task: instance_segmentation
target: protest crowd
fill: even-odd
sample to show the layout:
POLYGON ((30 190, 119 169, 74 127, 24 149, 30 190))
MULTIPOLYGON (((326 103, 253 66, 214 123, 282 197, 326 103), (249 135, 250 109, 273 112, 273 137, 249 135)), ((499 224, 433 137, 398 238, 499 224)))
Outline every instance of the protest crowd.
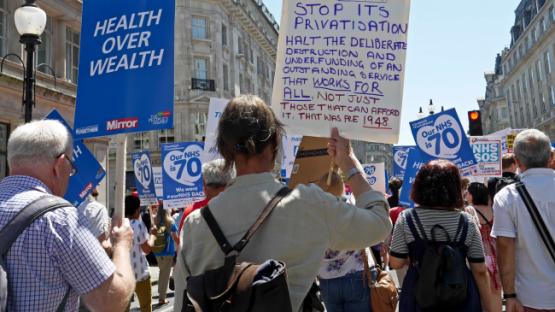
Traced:
POLYGON ((216 143, 222 159, 205 163, 201 168, 206 198, 172 215, 162 201, 146 210, 136 193, 125 196, 125 219, 110 221, 105 208, 91 197, 76 208, 62 199, 70 177, 77 172, 72 157, 72 135, 59 121, 46 120, 27 123, 14 130, 7 145, 10 175, 0 182, 0 247, 2 252, 1 311, 128 311, 132 297, 139 302, 141 311, 152 311, 154 303, 147 254, 153 252, 160 271, 158 283, 158 307, 167 304, 168 286, 175 290, 174 311, 507 311, 555 311, 555 249, 553 245, 555 230, 555 162, 550 140, 543 132, 533 129, 521 131, 515 138, 513 152, 502 156, 503 176, 480 181, 469 181, 450 160, 437 159, 427 162, 419 169, 410 189, 411 207, 401 204, 398 193, 407 182, 394 177, 389 180, 389 193, 378 192, 371 187, 350 145, 337 128, 332 128, 326 151, 333 161, 332 169, 322 168, 321 179, 289 188, 274 178, 273 172, 284 128, 270 107, 256 96, 244 95, 234 99, 225 107, 218 125, 216 143))

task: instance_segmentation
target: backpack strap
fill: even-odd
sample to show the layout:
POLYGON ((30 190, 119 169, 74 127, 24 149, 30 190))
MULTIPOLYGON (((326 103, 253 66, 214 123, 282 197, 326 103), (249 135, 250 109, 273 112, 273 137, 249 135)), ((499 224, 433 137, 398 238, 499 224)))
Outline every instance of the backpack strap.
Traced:
POLYGON ((458 242, 462 243, 463 245, 466 240, 467 235, 468 231, 468 224, 469 220, 468 219, 464 213, 460 213, 458 226, 454 239, 456 242, 458 236, 459 238, 458 242))
POLYGON ((411 208, 413 209, 407 215, 407 221, 411 221, 409 222, 409 227, 415 239, 419 239, 422 235, 423 240, 427 241, 429 240, 427 236, 424 228, 415 210, 415 208, 411 208), (415 224, 416 224, 421 233, 421 235, 416 231, 415 224), (414 223, 412 219, 412 218, 414 218, 414 223))
POLYGON ((485 221, 487 225, 492 226, 493 226, 492 222, 486 218, 486 216, 481 212, 477 209, 475 207, 474 211, 475 210, 481 218, 485 221))
POLYGON ((201 214, 207 223, 211 231, 223 252, 227 255, 233 251, 240 253, 248 243, 255 233, 266 220, 280 201, 291 192, 291 188, 283 187, 276 194, 265 207, 255 222, 244 235, 239 242, 238 242, 233 246, 229 243, 211 212, 207 206, 201 210, 201 214))
POLYGON ((516 182, 516 188, 522 198, 534 224, 548 251, 554 262, 555 260, 555 243, 540 214, 535 204, 525 186, 522 182, 516 182))
MULTIPOLYGON (((31 202, 17 213, 0 232, 0 236, 2 239, 0 242, 0 257, 4 258, 15 241, 24 230, 30 226, 33 222, 46 213, 59 208, 72 207, 70 203, 62 198, 51 195, 45 195, 31 202)), ((71 287, 69 287, 56 311, 60 312, 64 310, 70 293, 71 287)))

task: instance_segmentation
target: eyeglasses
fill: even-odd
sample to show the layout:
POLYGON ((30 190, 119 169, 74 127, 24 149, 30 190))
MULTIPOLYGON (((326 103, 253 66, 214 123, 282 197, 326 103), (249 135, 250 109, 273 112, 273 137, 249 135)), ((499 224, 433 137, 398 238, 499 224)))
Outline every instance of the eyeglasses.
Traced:
POLYGON ((62 155, 66 157, 63 157, 69 162, 72 168, 72 169, 70 173, 70 177, 75 175, 77 172, 77 168, 74 163, 68 155, 64 153, 62 153, 55 158, 58 158, 62 156, 62 155))

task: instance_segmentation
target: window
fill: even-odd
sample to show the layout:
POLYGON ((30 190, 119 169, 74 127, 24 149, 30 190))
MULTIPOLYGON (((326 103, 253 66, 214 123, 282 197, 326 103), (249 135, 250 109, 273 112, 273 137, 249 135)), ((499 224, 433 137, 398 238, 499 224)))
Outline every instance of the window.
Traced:
POLYGON ((205 58, 199 57, 195 57, 194 60, 194 78, 199 79, 207 79, 208 75, 207 68, 208 70, 208 60, 205 58))
POLYGON ((228 66, 225 64, 223 64, 223 87, 224 91, 229 91, 229 79, 228 66))
POLYGON ((550 91, 550 95, 551 105, 555 105, 555 92, 552 86, 549 87, 550 91))
POLYGON ((239 84, 240 94, 245 94, 244 88, 243 77, 242 73, 239 73, 239 84))
POLYGON ((41 38, 42 43, 38 45, 37 50, 37 55, 36 62, 37 70, 47 73, 50 73, 48 67, 44 65, 40 66, 38 65, 45 64, 51 67, 52 63, 51 61, 52 41, 52 20, 49 18, 47 18, 46 26, 41 38))
POLYGON ((208 39, 207 24, 207 19, 204 17, 197 16, 193 16, 192 19, 192 35, 193 39, 208 39))
POLYGON ((542 60, 537 60, 536 65, 536 71, 537 77, 537 81, 541 81, 542 79, 541 61, 542 60))
POLYGON ((8 15, 7 12, 6 0, 0 0, 0 54, 4 54, 5 49, 6 45, 6 31, 7 27, 6 27, 8 15))
POLYGON ((194 127, 195 125, 194 134, 196 139, 200 141, 204 136, 205 136, 206 132, 207 114, 203 112, 197 112, 193 114, 194 122, 194 127))
POLYGON ((134 135, 134 150, 149 150, 150 148, 150 134, 147 132, 141 132, 134 135))
POLYGON ((0 179, 4 178, 7 174, 7 145, 9 130, 9 125, 4 123, 0 123, 0 179))
POLYGON ((243 41, 241 37, 239 35, 237 38, 237 54, 243 54, 244 52, 243 41))
POLYGON ((225 24, 223 24, 221 25, 222 39, 222 44, 223 46, 227 46, 227 28, 225 24))
POLYGON ((160 147, 161 149, 161 144, 172 143, 176 142, 175 141, 174 134, 174 129, 165 129, 158 132, 159 149, 160 147))
POLYGON ((79 50, 80 34, 77 32, 75 32, 69 28, 66 28, 66 79, 72 82, 77 83, 78 74, 79 54, 79 50))
POLYGON ((546 75, 551 73, 551 64, 550 55, 549 51, 546 51, 544 55, 544 59, 545 65, 546 75))
POLYGON ((553 7, 550 8, 551 16, 552 21, 555 21, 555 8, 553 7))
POLYGON ((541 30, 540 35, 542 35, 546 30, 546 26, 545 19, 542 17, 540 20, 541 30))
POLYGON ((500 114, 502 119, 503 119, 507 118, 508 112, 508 111, 507 107, 503 107, 501 110, 501 114, 500 114))

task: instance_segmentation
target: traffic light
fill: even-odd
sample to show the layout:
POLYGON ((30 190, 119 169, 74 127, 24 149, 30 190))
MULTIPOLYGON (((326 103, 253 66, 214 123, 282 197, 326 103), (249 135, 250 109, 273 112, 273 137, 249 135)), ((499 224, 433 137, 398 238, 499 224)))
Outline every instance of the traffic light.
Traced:
POLYGON ((469 133, 467 133, 471 136, 482 136, 483 132, 481 120, 481 113, 478 109, 473 111, 468 111, 469 129, 469 133))

